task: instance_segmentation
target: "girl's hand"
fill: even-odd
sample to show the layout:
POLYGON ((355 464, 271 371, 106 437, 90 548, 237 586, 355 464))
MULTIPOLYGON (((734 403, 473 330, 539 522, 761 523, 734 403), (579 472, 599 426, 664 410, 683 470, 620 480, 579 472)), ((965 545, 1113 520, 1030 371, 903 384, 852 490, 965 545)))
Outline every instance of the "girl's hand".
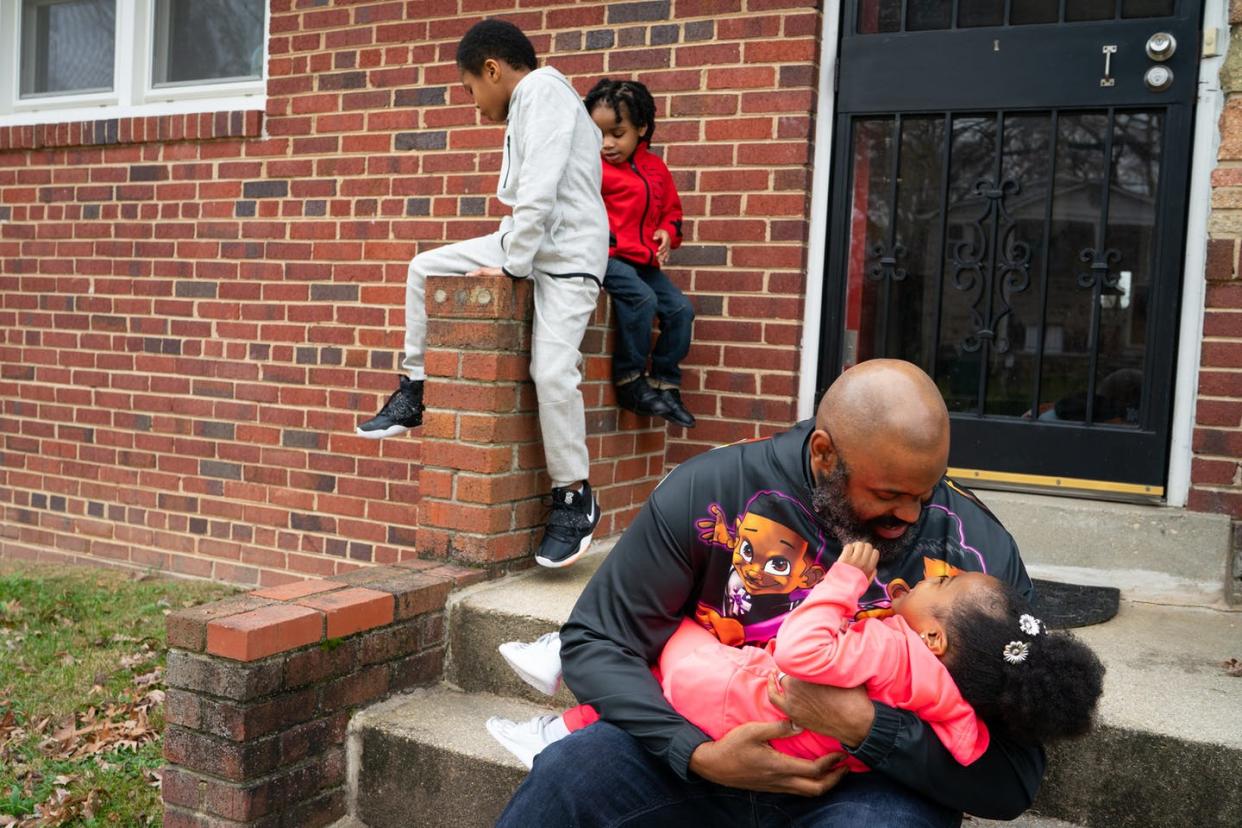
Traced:
POLYGON ((671 247, 671 238, 669 232, 663 229, 657 229, 653 234, 653 239, 657 244, 657 261, 662 267, 668 258, 671 247))
POLYGON ((846 545, 838 559, 838 562, 848 563, 860 569, 869 580, 873 578, 876 572, 879 556, 878 550, 868 542, 853 542, 846 545))

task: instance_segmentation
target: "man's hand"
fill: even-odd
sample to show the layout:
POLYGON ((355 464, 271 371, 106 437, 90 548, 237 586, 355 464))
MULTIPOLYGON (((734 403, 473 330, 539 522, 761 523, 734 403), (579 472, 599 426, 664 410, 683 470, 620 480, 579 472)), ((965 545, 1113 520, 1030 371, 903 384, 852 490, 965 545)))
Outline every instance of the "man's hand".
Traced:
POLYGON ((726 786, 749 790, 810 796, 819 796, 835 786, 847 770, 841 753, 831 753, 812 761, 779 753, 768 744, 770 740, 791 736, 797 732, 789 721, 776 722, 755 722, 737 726, 721 739, 700 744, 691 755, 689 767, 692 772, 709 781, 726 786))
POLYGON ((878 565, 879 553, 877 549, 868 542, 851 542, 845 546, 837 561, 853 565, 862 571, 869 581, 874 577, 878 565))
POLYGON ((468 277, 494 277, 507 275, 501 267, 483 267, 470 272, 465 275, 468 277))
POLYGON ((867 738, 875 717, 874 708, 863 687, 844 688, 805 682, 786 675, 780 680, 775 671, 769 679, 768 692, 769 701, 800 726, 836 739, 846 746, 857 747, 867 738))
POLYGON ((671 237, 667 230, 661 229, 657 229, 653 234, 653 240, 657 245, 657 262, 662 267, 667 261, 671 247, 671 237))

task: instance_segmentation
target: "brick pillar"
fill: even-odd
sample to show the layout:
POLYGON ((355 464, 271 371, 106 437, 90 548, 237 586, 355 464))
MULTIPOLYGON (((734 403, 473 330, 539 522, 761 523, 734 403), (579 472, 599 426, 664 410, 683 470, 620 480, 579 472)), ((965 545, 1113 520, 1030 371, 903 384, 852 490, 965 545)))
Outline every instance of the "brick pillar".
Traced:
POLYGON ((535 398, 528 371, 532 308, 532 284, 516 283, 506 277, 478 279, 432 277, 427 280, 428 338, 420 495, 418 543, 420 557, 447 557, 473 564, 496 564, 532 554, 540 511, 538 496, 545 486, 535 398))
MULTIPOLYGON (((552 486, 545 470, 535 391, 529 377, 530 325, 533 309, 532 284, 503 278, 430 277, 427 281, 428 338, 420 495, 418 539, 419 557, 449 558, 457 562, 501 569, 530 560, 540 537, 546 510, 540 499, 552 486)), ((665 421, 618 411, 611 387, 607 303, 603 299, 582 344, 585 362, 583 386, 592 482, 604 512, 596 535, 603 538, 623 529, 663 473, 665 421)))
POLYGON ((441 679, 445 639, 443 608, 450 589, 480 580, 484 573, 425 561, 411 561, 391 567, 375 567, 348 573, 330 580, 294 582, 174 613, 167 618, 168 655, 162 788, 166 826, 184 828, 256 828, 280 825, 325 826, 346 814, 346 728, 353 712, 390 694, 441 679))

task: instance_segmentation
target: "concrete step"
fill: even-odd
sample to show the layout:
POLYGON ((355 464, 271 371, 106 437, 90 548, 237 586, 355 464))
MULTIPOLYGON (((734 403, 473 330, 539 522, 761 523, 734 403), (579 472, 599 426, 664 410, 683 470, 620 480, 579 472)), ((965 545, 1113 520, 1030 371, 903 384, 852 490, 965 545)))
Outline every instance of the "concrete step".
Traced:
POLYGON ((415 691, 356 715, 350 725, 351 772, 356 769, 356 798, 351 815, 368 828, 479 828, 493 825, 526 772, 525 767, 488 735, 483 724, 489 716, 498 715, 520 721, 549 710, 526 701, 485 693, 468 693, 444 686, 415 691))
MULTIPOLYGON (((567 618, 586 583, 615 543, 615 538, 595 544, 590 554, 571 567, 564 569, 537 569, 495 582, 481 584, 450 596, 448 612, 449 653, 446 665, 446 681, 467 691, 482 691, 547 703, 547 699, 516 677, 499 655, 497 648, 502 643, 515 640, 530 641, 545 633, 559 629, 567 618)), ((571 694, 563 687, 551 703, 565 708, 575 703, 571 694)))
MULTIPOLYGON (((492 714, 521 720, 547 711, 547 707, 485 693, 466 693, 446 686, 415 692, 359 715, 351 726, 351 735, 366 762, 360 774, 355 813, 335 828, 477 828, 493 825, 527 770, 488 736, 483 723, 492 714)), ((1005 823, 974 819, 964 822, 964 828, 1079 828, 1071 823, 1028 814, 1016 821, 1005 823)))
MULTIPOLYGON (((1165 606, 1126 600, 1112 622, 1075 631, 1099 654, 1108 669, 1098 731, 1089 739, 1053 748, 1049 774, 1035 807, 1044 819, 1062 819, 1081 826, 1242 825, 1242 732, 1242 679, 1228 676, 1220 664, 1228 658, 1242 658, 1242 612, 1200 607, 1165 606)), ((392 711, 393 718, 410 717, 412 723, 386 725, 382 734, 369 735, 363 742, 376 747, 391 743, 398 733, 425 733, 425 744, 409 748, 437 766, 419 766, 418 778, 403 777, 393 790, 402 798, 433 801, 436 786, 452 788, 471 775, 464 769, 465 755, 511 767, 482 730, 482 721, 494 714, 526 718, 551 705, 557 710, 574 702, 564 689, 553 701, 539 695, 513 677, 495 649, 501 641, 531 638, 560 626, 585 582, 601 561, 597 555, 564 572, 538 570, 474 587, 454 597, 450 611, 449 681, 464 694, 421 696, 392 711), (445 714, 439 704, 474 723, 457 729, 474 732, 482 746, 460 744, 447 735, 432 738, 431 731, 445 714)), ((363 750, 362 792, 383 802, 381 779, 392 772, 390 763, 373 770, 369 753, 363 750)), ((513 773, 488 768, 485 775, 511 780, 513 773)), ((479 801, 496 805, 492 792, 479 794, 479 801)), ((380 814, 385 805, 368 806, 380 814)))
POLYGON ((1031 576, 1055 581, 1117 587, 1127 599, 1189 605, 1224 606, 1231 578, 1242 574, 1229 571, 1232 542, 1231 520, 1226 516, 1158 506, 1103 502, 1071 498, 977 490, 976 494, 1015 536, 1031 576))

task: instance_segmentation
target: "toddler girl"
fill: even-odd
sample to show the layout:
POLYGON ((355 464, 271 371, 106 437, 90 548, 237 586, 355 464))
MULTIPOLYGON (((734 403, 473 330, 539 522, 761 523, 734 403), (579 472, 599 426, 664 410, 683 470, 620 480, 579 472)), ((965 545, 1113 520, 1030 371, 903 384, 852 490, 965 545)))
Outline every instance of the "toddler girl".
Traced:
MULTIPOLYGON (((665 696, 677 711, 715 740, 747 721, 780 721, 787 717, 768 700, 768 682, 774 673, 813 682, 848 687, 864 685, 870 698, 913 712, 928 723, 958 762, 969 764, 985 752, 990 736, 982 721, 1020 741, 1037 743, 1083 735, 1089 730, 1102 686, 1104 668, 1089 648, 1068 633, 1049 633, 1013 588, 988 575, 974 571, 929 578, 892 597, 893 616, 869 617, 850 623, 859 600, 875 573, 879 553, 868 543, 850 543, 807 599, 785 618, 773 643, 766 648, 725 646, 705 629, 687 618, 666 645, 657 668, 665 696)), ((529 767, 542 747, 599 718, 590 707, 577 707, 560 716, 542 716, 521 724, 494 717, 486 723, 490 733, 529 767)), ((552 667, 559 667, 559 643, 553 633, 533 645, 502 644, 502 654, 525 680, 545 691, 556 690, 552 667)), ((771 742, 774 749, 809 759, 842 749, 839 741, 804 729, 793 736, 771 742)), ((867 769, 852 757, 846 760, 854 772, 867 769)))
POLYGON ((690 302, 662 270, 671 249, 681 245, 682 208, 671 175, 661 159, 648 151, 654 130, 655 102, 647 88, 639 82, 602 79, 585 97, 585 107, 602 133, 602 194, 609 218, 609 258, 603 286, 612 298, 617 330, 613 358, 613 380, 620 406, 642 415, 658 415, 685 427, 694 427, 695 419, 684 407, 680 394, 681 374, 679 364, 689 350, 694 313, 690 302), (653 348, 651 344, 652 323, 658 318, 661 331, 653 348))

